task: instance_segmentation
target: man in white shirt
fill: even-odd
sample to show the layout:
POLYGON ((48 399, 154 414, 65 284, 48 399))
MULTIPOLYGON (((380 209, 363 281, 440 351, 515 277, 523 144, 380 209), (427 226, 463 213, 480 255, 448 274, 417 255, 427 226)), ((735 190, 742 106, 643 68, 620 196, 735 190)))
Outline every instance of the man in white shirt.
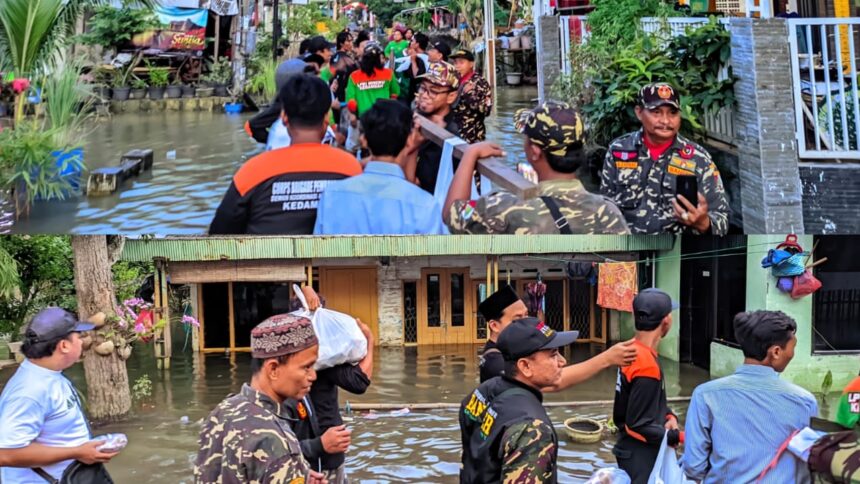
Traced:
POLYGON ((22 350, 26 359, 7 383, 0 396, 0 483, 43 484, 47 481, 32 469, 39 468, 54 478, 59 480, 66 468, 76 460, 86 464, 105 463, 117 454, 97 451, 106 442, 93 440, 76 389, 61 372, 78 362, 83 351, 80 332, 92 330, 95 326, 77 320, 74 315, 60 308, 50 307, 37 313, 26 328, 22 350))

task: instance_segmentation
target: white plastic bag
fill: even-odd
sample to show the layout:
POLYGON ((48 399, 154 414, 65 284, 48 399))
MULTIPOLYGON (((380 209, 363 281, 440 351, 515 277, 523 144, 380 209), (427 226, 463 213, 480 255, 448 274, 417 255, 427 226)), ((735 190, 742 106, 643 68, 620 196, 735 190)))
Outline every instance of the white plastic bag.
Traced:
POLYGON ((696 482, 687 478, 678 462, 674 449, 668 446, 667 441, 667 434, 665 434, 654 466, 648 480, 648 484, 694 484, 696 482))
POLYGON ((614 467, 598 469, 585 484, 630 484, 631 480, 628 474, 623 470, 614 467))
POLYGON ((307 302, 298 285, 293 285, 294 292, 304 308, 290 313, 291 314, 306 317, 312 321, 313 327, 319 341, 319 353, 315 368, 319 370, 345 363, 356 363, 365 357, 367 353, 367 340, 357 324, 355 319, 348 315, 324 308, 320 308, 312 312, 308 310, 307 302))

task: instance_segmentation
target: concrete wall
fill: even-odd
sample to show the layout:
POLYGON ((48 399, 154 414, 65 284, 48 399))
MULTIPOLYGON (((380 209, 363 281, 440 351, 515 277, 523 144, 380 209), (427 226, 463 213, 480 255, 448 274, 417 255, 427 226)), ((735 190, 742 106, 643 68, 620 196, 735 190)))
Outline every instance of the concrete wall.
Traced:
POLYGON ((730 24, 733 74, 737 77, 735 92, 737 103, 735 117, 736 143, 738 147, 744 227, 746 233, 778 233, 803 232, 802 194, 798 169, 798 161, 795 141, 793 99, 789 70, 788 30, 783 19, 754 20, 747 18, 732 18, 730 24))
MULTIPOLYGON (((856 376, 860 363, 860 358, 854 355, 813 355, 812 299, 811 295, 796 301, 776 288, 777 280, 771 275, 771 271, 760 268, 760 262, 767 249, 775 246, 786 239, 784 235, 751 235, 748 239, 748 260, 746 306, 747 310, 780 310, 794 318, 798 324, 796 349, 794 358, 784 373, 783 377, 811 391, 819 391, 826 374, 830 369, 833 376, 833 391, 843 387, 856 376)), ((735 369, 743 360, 742 351, 719 343, 711 343, 711 375, 716 378, 733 373, 735 369)), ((799 244, 804 247, 813 247, 812 236, 799 236, 799 244)))
MULTIPOLYGON (((676 238, 676 242, 672 250, 663 253, 659 256, 664 259, 657 262, 655 286, 668 293, 672 300, 676 302, 680 300, 680 289, 681 243, 680 238, 676 238)), ((680 361, 680 314, 678 309, 672 313, 674 323, 668 333, 659 344, 658 351, 660 355, 673 361, 680 361)))

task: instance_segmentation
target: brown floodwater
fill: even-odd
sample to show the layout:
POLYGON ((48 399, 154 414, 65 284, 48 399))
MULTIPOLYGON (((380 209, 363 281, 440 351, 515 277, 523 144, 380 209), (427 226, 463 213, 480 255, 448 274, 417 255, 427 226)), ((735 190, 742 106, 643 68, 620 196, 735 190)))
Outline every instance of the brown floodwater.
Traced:
MULTIPOLYGON (((97 428, 96 433, 123 432, 129 437, 129 446, 108 465, 117 483, 189 483, 202 419, 229 393, 237 392, 250 375, 248 354, 198 354, 183 350, 180 339, 170 372, 157 371, 150 347, 139 347, 127 364, 132 383, 145 373, 153 381, 151 398, 135 403, 133 415, 126 421, 97 428)), ((457 482, 460 454, 460 438, 456 409, 402 411, 393 410, 353 411, 348 423, 354 434, 347 462, 350 475, 361 482, 457 482)), ((477 366, 478 345, 380 348, 375 355, 373 383, 365 395, 359 396, 341 392, 341 404, 374 403, 460 402, 478 383, 477 366)), ((615 465, 612 453, 613 437, 609 434, 598 444, 578 444, 570 441, 560 427, 559 474, 561 482, 582 482, 598 468, 615 465)), ((612 400, 617 370, 608 369, 589 381, 561 393, 548 395, 546 400, 552 402, 612 400)), ((664 361, 668 396, 690 395, 694 387, 708 378, 707 372, 695 367, 664 361)), ((570 416, 583 416, 602 420, 610 417, 611 404, 577 407, 553 407, 549 413, 558 428, 570 416)), ((566 355, 574 361, 581 361, 602 350, 599 345, 578 345, 566 355)), ((85 387, 81 364, 65 372, 83 392, 85 387)), ((11 377, 14 367, 0 371, 0 387, 11 377)), ((683 418, 687 404, 673 405, 683 418)))
MULTIPOLYGON (((29 218, 19 220, 11 229, 16 233, 99 233, 192 235, 205 233, 235 171, 250 157, 262 151, 263 147, 247 136, 242 126, 249 115, 227 115, 221 112, 172 112, 124 114, 102 118, 94 122, 83 141, 85 162, 89 170, 116 165, 122 154, 132 149, 147 148, 154 150, 154 167, 140 176, 126 181, 117 192, 109 196, 97 197, 76 196, 63 201, 34 202, 29 218)), ((487 120, 488 138, 501 144, 508 153, 509 162, 515 166, 522 151, 522 141, 513 129, 512 118, 516 109, 531 106, 538 93, 535 87, 499 88, 494 114, 487 120)))

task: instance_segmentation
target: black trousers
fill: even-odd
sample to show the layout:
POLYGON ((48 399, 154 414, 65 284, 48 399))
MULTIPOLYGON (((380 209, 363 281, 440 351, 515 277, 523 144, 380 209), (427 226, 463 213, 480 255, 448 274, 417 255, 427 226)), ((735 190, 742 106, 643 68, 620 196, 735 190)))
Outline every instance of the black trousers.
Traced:
POLYGON ((614 454, 619 468, 627 472, 631 479, 632 484, 647 484, 651 472, 654 466, 659 450, 659 446, 654 446, 640 441, 631 437, 626 434, 622 434, 613 449, 614 454))

